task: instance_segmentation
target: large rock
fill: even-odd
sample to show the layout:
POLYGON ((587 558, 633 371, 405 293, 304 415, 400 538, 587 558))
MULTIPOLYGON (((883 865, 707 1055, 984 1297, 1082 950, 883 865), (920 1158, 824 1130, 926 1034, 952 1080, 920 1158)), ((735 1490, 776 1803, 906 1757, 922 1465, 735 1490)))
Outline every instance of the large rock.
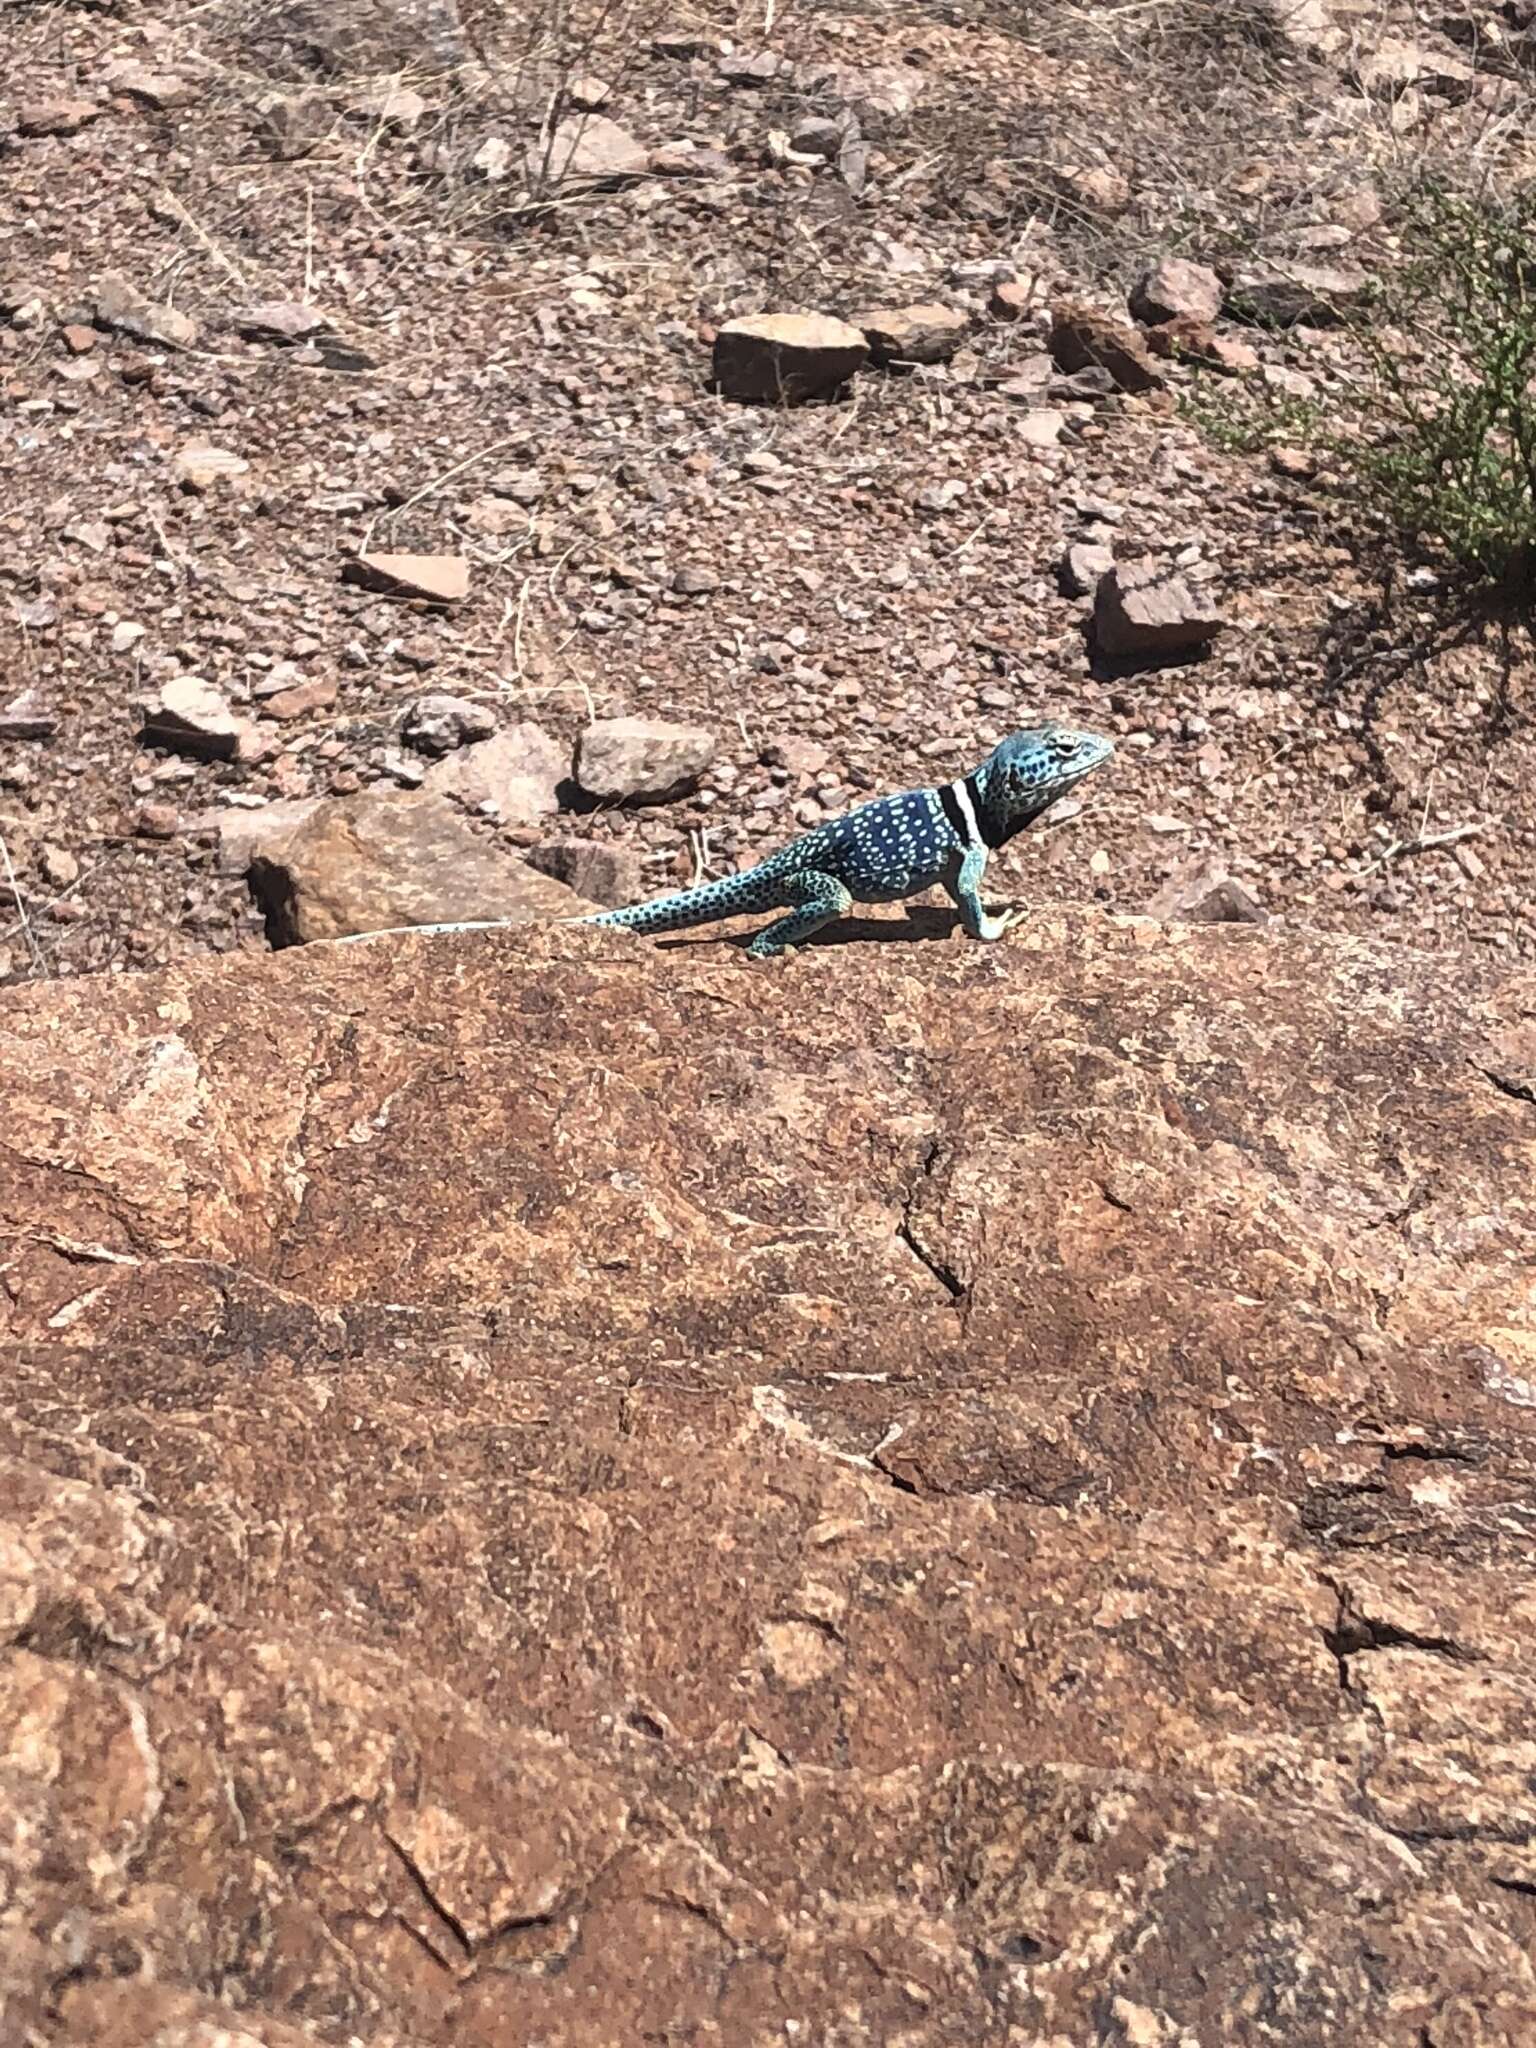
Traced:
POLYGON ((715 739, 707 730, 658 720, 624 717, 592 722, 582 733, 577 750, 576 778, 582 790, 598 800, 658 803, 670 801, 691 791, 715 755, 715 739))
POLYGON ((833 395, 864 365, 869 347, 860 329, 839 319, 819 314, 764 314, 732 320, 719 329, 713 347, 713 379, 721 395, 738 402, 789 405, 833 395))
POLYGON ((830 947, 759 971, 708 941, 668 951, 600 930, 496 931, 8 990, 0 1001, 0 1528, 5 1829, 0 1832, 0 1986, 8 2039, 82 2048, 409 2042, 416 2048, 629 2048, 634 2041, 1213 2044, 1226 2048, 1523 2048, 1536 2034, 1531 1946, 1536 1345, 1528 1266, 1536 1113, 1510 1082, 1532 1072, 1536 988, 1466 959, 1301 936, 1044 912, 998 948, 908 944, 830 947))
POLYGON ((1103 369, 1118 388, 1129 393, 1142 393, 1162 388, 1166 376, 1153 361, 1141 333, 1091 307, 1077 302, 1062 302, 1053 308, 1049 343, 1051 355, 1058 368, 1069 374, 1091 369, 1103 369))
POLYGON ((1157 659, 1194 653, 1204 648, 1220 631, 1225 620, 1213 601, 1176 571, 1155 562, 1116 565, 1097 582, 1093 620, 1094 638, 1101 652, 1112 657, 1157 659))
POLYGON ((516 923, 577 916, 592 907, 560 884, 474 833, 451 804, 438 794, 362 794, 323 803, 289 835, 257 852, 249 869, 252 893, 266 918, 269 940, 280 947, 417 924, 500 919, 516 923))

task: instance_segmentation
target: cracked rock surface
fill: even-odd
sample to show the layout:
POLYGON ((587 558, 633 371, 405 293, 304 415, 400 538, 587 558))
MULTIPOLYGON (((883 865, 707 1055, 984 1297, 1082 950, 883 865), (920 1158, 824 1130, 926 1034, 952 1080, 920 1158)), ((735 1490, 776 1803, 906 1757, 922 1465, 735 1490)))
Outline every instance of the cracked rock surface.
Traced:
POLYGON ((6 993, 0 1004, 0 1771, 0 2039, 35 2044, 546 2044, 849 2042, 1515 2046, 1536 2037, 1536 1593, 1536 1335, 1531 1306, 1536 982, 1274 927, 1174 926, 1071 911, 1044 913, 995 949, 958 944, 936 914, 863 922, 787 961, 749 966, 711 936, 662 948, 581 928, 405 938, 6 993))

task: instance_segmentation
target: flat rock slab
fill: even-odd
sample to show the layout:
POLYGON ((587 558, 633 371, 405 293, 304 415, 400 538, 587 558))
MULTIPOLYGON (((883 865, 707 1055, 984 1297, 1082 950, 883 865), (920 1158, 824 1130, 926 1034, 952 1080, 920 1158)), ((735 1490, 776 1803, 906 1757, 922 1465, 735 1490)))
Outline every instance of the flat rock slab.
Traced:
POLYGON ((515 923, 579 916, 593 907, 565 887, 474 832, 442 796, 365 793, 321 803, 292 833, 254 853, 249 871, 252 893, 266 916, 269 940, 278 947, 426 923, 502 919, 515 923))
POLYGON ((341 580, 388 595, 423 600, 436 605, 448 605, 463 600, 469 591, 469 568, 466 560, 458 556, 367 552, 344 563, 341 580))
POLYGON ((582 732, 577 748, 576 779, 583 791, 599 800, 659 804, 676 799, 694 788, 714 757, 717 742, 706 729, 632 717, 595 721, 582 732))
POLYGON ((1157 658, 1199 651, 1218 635, 1225 622, 1215 603, 1175 570, 1155 563, 1117 564, 1097 583, 1093 622, 1094 638, 1101 652, 1116 658, 1157 658))
POLYGON ((864 364, 870 352, 863 331, 848 322, 821 314, 764 314, 733 320, 720 327, 713 346, 713 380, 722 396, 743 403, 790 405, 834 395, 864 364))
POLYGON ((1495 1077, 1528 1072, 1536 980, 1355 941, 1044 910, 1000 946, 861 942, 754 967, 711 940, 666 948, 583 927, 416 938, 7 990, 0 1000, 0 1381, 7 1803, 0 1989, 41 2041, 119 2048, 219 2038, 298 2048, 318 2033, 457 2048, 626 2048, 643 2039, 1377 2047, 1413 2040, 1524 2048, 1536 2034, 1531 1940, 1536 1346, 1529 1264, 1536 1110, 1495 1077))

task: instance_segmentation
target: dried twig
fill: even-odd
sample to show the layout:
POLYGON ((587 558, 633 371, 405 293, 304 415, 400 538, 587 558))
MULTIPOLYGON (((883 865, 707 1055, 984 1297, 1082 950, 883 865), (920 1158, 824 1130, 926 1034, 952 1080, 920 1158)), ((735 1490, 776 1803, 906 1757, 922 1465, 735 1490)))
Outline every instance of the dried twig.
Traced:
POLYGON ((1449 846, 1477 835, 1488 829, 1488 821, 1466 823, 1437 832, 1421 832, 1406 840, 1400 839, 1392 841, 1376 859, 1358 873, 1368 875, 1394 860, 1410 855, 1449 846))
POLYGON ((19 919, 18 928, 24 937, 35 969, 39 974, 46 975, 47 969, 42 951, 31 926, 24 894, 15 872, 4 836, 0 833, 0 860, 3 864, 6 881, 16 905, 19 919))

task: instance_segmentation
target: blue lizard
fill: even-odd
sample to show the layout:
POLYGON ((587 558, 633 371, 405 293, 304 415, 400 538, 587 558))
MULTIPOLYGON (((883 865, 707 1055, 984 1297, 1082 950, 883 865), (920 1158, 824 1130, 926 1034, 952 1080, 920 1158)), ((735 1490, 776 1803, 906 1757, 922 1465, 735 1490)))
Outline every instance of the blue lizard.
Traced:
MULTIPOLYGON (((973 939, 994 942, 1026 914, 1022 909, 987 914, 979 894, 987 857, 1032 822, 1114 752, 1113 743, 1092 733, 1048 724, 1008 736, 973 772, 955 781, 874 800, 801 836, 748 870, 659 899, 570 920, 652 934, 680 930, 742 914, 780 909, 790 912, 758 933, 745 950, 758 958, 776 956, 859 903, 898 901, 942 883, 958 905, 964 930, 973 939)), ((502 919, 396 928, 423 935, 500 928, 502 919)), ((352 934, 341 943, 392 933, 352 934)))
POLYGON ((898 901, 942 883, 959 907, 963 928, 973 940, 996 941, 1025 913, 1017 909, 990 916, 982 905, 979 891, 988 855, 1022 830, 1113 752, 1112 742, 1090 733, 1050 724, 1008 736, 970 775, 940 787, 923 788, 873 801, 810 831, 750 869, 689 890, 579 920, 649 934, 679 930, 737 915, 779 909, 791 913, 757 933, 746 950, 754 957, 775 956, 850 910, 852 904, 898 901))

